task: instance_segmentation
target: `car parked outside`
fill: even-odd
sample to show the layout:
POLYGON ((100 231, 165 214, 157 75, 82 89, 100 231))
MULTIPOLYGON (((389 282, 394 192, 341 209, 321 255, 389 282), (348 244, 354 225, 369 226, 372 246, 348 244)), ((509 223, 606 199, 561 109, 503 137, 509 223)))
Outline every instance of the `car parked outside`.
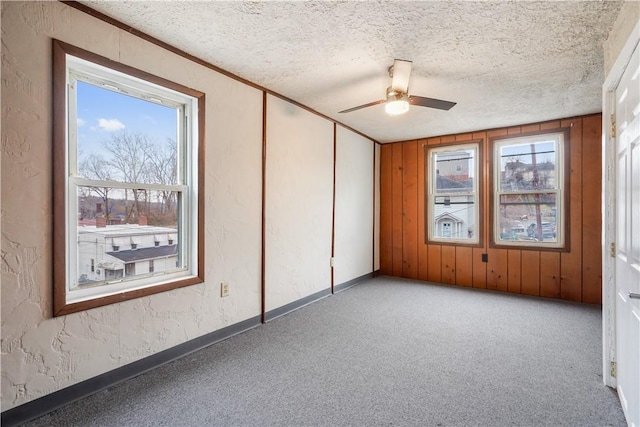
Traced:
MULTIPOLYGON (((542 235, 543 239, 552 239, 556 237, 556 233, 554 225, 550 222, 541 222, 542 231, 542 235)), ((538 236, 536 223, 531 223, 527 229, 527 233, 528 237, 532 238, 536 238, 538 236)))

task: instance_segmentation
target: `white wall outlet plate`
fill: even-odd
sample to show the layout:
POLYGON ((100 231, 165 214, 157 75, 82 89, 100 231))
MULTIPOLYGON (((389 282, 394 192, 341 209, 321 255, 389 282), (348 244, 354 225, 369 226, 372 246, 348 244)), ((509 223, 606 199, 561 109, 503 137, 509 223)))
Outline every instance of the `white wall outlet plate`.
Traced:
POLYGON ((229 296, 229 283, 227 282, 222 282, 221 285, 221 297, 225 297, 229 296))

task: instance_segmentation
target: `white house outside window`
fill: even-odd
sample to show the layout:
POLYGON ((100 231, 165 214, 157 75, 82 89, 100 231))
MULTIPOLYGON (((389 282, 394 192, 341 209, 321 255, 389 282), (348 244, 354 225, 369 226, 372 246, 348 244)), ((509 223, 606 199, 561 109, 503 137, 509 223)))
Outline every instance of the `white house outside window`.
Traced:
POLYGON ((474 143, 428 148, 428 171, 427 220, 428 240, 434 242, 470 244, 479 244, 479 228, 478 161, 479 143, 474 143))
POLYGON ((54 245, 63 257, 63 263, 54 263, 54 313, 58 315, 191 284, 202 282, 202 193, 203 139, 198 126, 203 117, 204 95, 198 92, 60 42, 54 41, 55 158, 55 219, 64 218, 64 232, 55 232, 54 245), (176 240, 166 245, 157 245, 159 235, 171 236, 176 240))
POLYGON ((556 132, 493 141, 494 168, 493 179, 494 196, 493 217, 493 240, 496 245, 560 248, 564 247, 566 231, 564 227, 566 206, 564 187, 565 137, 565 132, 556 132))

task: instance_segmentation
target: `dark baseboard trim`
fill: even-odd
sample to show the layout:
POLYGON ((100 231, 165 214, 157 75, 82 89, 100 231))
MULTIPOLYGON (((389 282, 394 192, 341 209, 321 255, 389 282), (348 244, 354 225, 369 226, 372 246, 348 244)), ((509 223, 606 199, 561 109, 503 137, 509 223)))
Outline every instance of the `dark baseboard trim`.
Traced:
POLYGON ((292 302, 280 307, 267 312, 265 315, 265 321, 267 322, 296 310, 302 307, 310 304, 318 300, 326 297, 331 295, 331 288, 328 288, 321 291, 315 293, 308 296, 292 302))
POLYGON ((350 280, 341 284, 337 285, 333 288, 335 293, 346 290, 346 289, 350 288, 363 281, 364 280, 368 279, 373 278, 375 273, 368 273, 350 280))
POLYGON ((191 353, 261 325, 261 316, 256 316, 251 318, 196 338, 97 376, 2 412, 0 424, 5 427, 16 426, 35 419, 59 408, 139 375, 191 353))
MULTIPOLYGON (((259 315, 254 317, 199 337, 94 377, 10 409, 1 413, 0 425, 8 427, 17 426, 35 419, 64 406, 137 376, 184 356, 258 326, 262 325, 262 319, 259 315)), ((331 289, 328 288, 265 313, 265 321, 270 321, 331 295, 331 289)), ((339 292, 347 289, 366 279, 380 275, 379 271, 363 275, 343 283, 334 287, 334 292, 339 292)))

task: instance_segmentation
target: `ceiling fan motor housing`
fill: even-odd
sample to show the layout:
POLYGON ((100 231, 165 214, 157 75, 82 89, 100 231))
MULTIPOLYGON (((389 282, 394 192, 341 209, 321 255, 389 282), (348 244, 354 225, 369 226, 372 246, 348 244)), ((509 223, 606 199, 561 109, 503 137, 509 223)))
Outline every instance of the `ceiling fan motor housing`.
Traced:
POLYGON ((386 91, 387 99, 387 101, 396 100, 400 100, 400 98, 404 96, 408 98, 408 94, 399 90, 395 89, 391 86, 389 86, 386 91))

